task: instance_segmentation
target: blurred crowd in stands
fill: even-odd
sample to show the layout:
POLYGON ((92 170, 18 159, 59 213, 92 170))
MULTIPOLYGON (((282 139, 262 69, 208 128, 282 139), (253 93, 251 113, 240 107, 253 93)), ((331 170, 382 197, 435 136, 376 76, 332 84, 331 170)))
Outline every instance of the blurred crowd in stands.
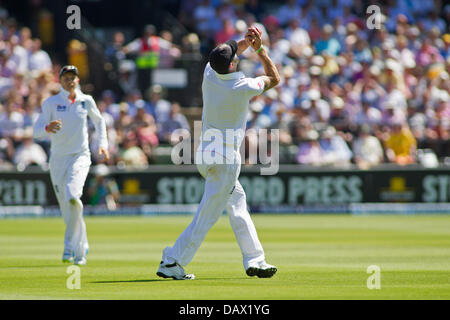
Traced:
MULTIPOLYGON (((107 90, 95 98, 107 124, 111 157, 109 165, 144 166, 155 162, 157 147, 171 144, 170 133, 179 128, 194 129, 183 113, 186 108, 182 101, 168 101, 165 96, 166 88, 150 83, 149 73, 156 68, 170 68, 182 54, 201 53, 206 61, 208 52, 214 45, 232 39, 241 40, 249 25, 256 25, 263 33, 263 41, 280 72, 281 84, 250 101, 247 129, 280 129, 280 162, 319 166, 326 165, 345 166, 353 163, 364 169, 384 163, 436 165, 438 161, 450 164, 450 6, 438 0, 389 0, 381 4, 382 19, 376 28, 368 28, 366 8, 377 1, 339 0, 288 0, 283 2, 250 0, 196 0, 182 1, 177 19, 188 31, 177 44, 169 30, 157 30, 152 24, 146 27, 141 37, 127 42, 122 32, 116 32, 105 50, 106 59, 118 61, 120 93, 107 90)), ((21 170, 31 164, 45 165, 48 155, 48 141, 33 141, 31 127, 39 112, 41 101, 58 91, 57 76, 60 66, 54 63, 27 27, 19 27, 5 10, 0 9, 0 166, 15 166, 21 170)), ((255 77, 265 72, 256 54, 250 48, 241 55, 240 69, 248 76, 255 77)), ((95 132, 92 137, 93 148, 96 141, 95 132)))

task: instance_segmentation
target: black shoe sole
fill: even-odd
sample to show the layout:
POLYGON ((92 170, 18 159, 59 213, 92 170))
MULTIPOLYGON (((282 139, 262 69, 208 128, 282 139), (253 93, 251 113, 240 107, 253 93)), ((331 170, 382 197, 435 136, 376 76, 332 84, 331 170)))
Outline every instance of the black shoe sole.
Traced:
POLYGON ((259 278, 270 278, 277 272, 277 268, 273 267, 273 268, 262 269, 253 267, 251 267, 246 270, 246 274, 251 277, 253 276, 257 276, 259 278))
MULTIPOLYGON (((174 280, 194 280, 190 278, 187 278, 179 279, 173 276, 168 276, 165 274, 161 272, 157 272, 156 274, 160 277, 165 278, 172 278, 174 280)), ((185 277, 187 276, 186 274, 185 277)))
POLYGON ((167 278, 171 278, 175 280, 179 280, 173 276, 168 276, 165 274, 161 272, 157 272, 156 275, 158 275, 158 276, 166 279, 167 278))
MULTIPOLYGON (((176 278, 177 277, 171 276, 167 276, 167 275, 163 273, 158 271, 156 274, 160 277, 167 279, 167 278, 171 278, 175 280, 180 280, 176 278)), ((166 265, 166 267, 175 267, 176 265, 176 263, 172 263, 174 264, 166 265)), ((161 261, 160 264, 163 264, 163 261, 161 261)))

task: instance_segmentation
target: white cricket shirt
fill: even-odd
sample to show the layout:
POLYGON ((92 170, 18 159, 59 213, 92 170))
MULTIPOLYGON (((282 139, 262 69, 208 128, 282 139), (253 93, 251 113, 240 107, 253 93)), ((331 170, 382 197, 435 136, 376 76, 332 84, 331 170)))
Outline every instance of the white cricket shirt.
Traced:
MULTIPOLYGON (((206 130, 211 129, 216 129, 222 132, 225 138, 227 129, 233 129, 236 133, 240 132, 234 140, 234 149, 238 150, 244 138, 248 111, 249 100, 253 97, 260 94, 264 91, 264 82, 262 77, 252 78, 246 78, 242 72, 236 72, 225 74, 219 74, 212 69, 208 62, 204 71, 202 87, 203 104, 202 119, 202 136, 204 140, 206 130)), ((208 144, 204 142, 203 147, 208 144)))
POLYGON ((89 116, 93 122, 99 137, 99 146, 107 149, 108 145, 105 122, 100 113, 92 96, 84 94, 80 90, 76 89, 76 96, 74 101, 68 100, 69 92, 61 88, 59 93, 46 99, 43 103, 42 108, 42 112, 35 123, 33 135, 35 139, 43 138, 48 134, 51 140, 51 154, 62 155, 74 154, 84 152, 89 152, 88 129, 87 117, 89 116), (46 133, 45 126, 51 121, 60 119, 62 123, 62 128, 55 133, 46 133))

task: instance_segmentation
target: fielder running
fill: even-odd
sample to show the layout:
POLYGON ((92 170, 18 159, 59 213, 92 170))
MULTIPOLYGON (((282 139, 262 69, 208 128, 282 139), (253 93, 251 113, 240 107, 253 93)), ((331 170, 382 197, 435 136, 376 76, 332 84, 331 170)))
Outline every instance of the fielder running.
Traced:
POLYGON ((49 166, 51 179, 54 189, 66 227, 64 242, 63 262, 73 262, 78 265, 86 265, 86 256, 89 248, 85 223, 83 217, 83 205, 80 199, 91 161, 88 139, 88 126, 87 119, 89 115, 95 126, 95 130, 99 132, 100 142, 98 152, 107 160, 109 156, 105 122, 100 113, 93 98, 89 95, 83 94, 78 88, 79 78, 76 66, 69 65, 62 68, 59 75, 61 87, 59 94, 50 97, 43 102, 42 111, 34 126, 34 138, 38 139, 50 134, 51 144, 49 166))
POLYGON ((210 130, 222 132, 224 137, 230 129, 236 132, 244 132, 246 123, 249 100, 254 97, 275 86, 279 83, 279 75, 275 66, 262 46, 261 33, 255 28, 249 28, 245 38, 237 42, 233 40, 228 41, 212 50, 209 56, 209 62, 205 67, 202 86, 203 102, 202 127, 202 140, 197 151, 196 161, 198 170, 205 179, 205 190, 200 204, 192 222, 182 233, 172 247, 167 247, 163 250, 162 259, 157 272, 160 277, 180 280, 196 278, 191 274, 186 274, 184 268, 193 258, 209 230, 218 220, 224 209, 228 212, 230 223, 242 253, 244 268, 248 276, 256 276, 262 278, 272 277, 276 273, 277 268, 266 263, 263 249, 257 235, 255 227, 247 210, 246 196, 242 186, 238 180, 241 162, 239 149, 245 134, 237 134, 237 140, 232 143, 230 152, 230 145, 224 144, 225 152, 220 155, 216 150, 211 150, 205 135, 210 130), (238 56, 250 46, 255 50, 264 68, 265 75, 255 78, 246 78, 243 73, 236 71, 239 60, 238 56), (210 163, 199 159, 209 159, 217 156, 222 157, 221 161, 210 163), (234 160, 230 161, 229 154, 234 160))

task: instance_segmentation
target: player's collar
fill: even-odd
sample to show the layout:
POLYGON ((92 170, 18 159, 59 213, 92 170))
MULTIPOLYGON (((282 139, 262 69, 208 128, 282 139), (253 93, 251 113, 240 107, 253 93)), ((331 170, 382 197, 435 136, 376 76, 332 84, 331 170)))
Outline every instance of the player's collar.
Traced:
POLYGON ((61 85, 60 89, 60 93, 64 98, 72 103, 75 101, 79 100, 81 97, 81 92, 78 88, 74 90, 76 95, 74 101, 70 101, 68 97, 69 97, 70 93, 69 91, 66 91, 61 85))
POLYGON ((236 72, 224 74, 220 74, 214 71, 215 72, 217 77, 222 80, 229 80, 238 79, 244 77, 244 74, 241 72, 236 72))

